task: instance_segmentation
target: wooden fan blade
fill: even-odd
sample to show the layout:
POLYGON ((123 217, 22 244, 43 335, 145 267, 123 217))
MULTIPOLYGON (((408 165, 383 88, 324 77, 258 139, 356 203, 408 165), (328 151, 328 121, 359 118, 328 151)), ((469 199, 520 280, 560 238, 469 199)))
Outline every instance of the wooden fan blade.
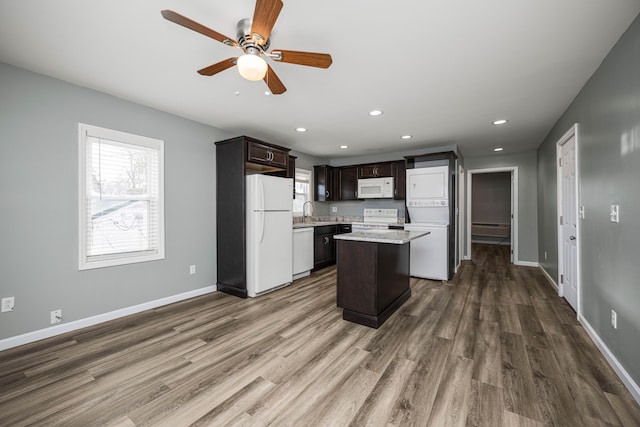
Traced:
POLYGON ((276 95, 284 93, 286 90, 286 88, 273 70, 270 65, 267 64, 268 67, 266 75, 263 79, 267 85, 272 94, 276 95))
POLYGON ((280 0, 256 0, 256 4, 253 17, 251 31, 251 35, 255 42, 261 45, 264 45, 268 39, 275 23, 283 6, 283 2, 280 0), (257 38, 254 34, 258 34, 257 38))
POLYGON ((272 59, 277 61, 320 68, 328 68, 332 63, 332 59, 330 54, 320 53, 306 52, 283 50, 274 50, 270 53, 277 56, 272 57, 272 59))
POLYGON ((237 57, 231 57, 217 63, 204 68, 197 71, 200 75, 211 76, 216 74, 229 68, 236 65, 237 57))
POLYGON ((237 42, 230 38, 190 19, 171 10, 163 10, 161 13, 164 18, 170 21, 187 28, 202 34, 225 44, 232 46, 237 46, 237 42))

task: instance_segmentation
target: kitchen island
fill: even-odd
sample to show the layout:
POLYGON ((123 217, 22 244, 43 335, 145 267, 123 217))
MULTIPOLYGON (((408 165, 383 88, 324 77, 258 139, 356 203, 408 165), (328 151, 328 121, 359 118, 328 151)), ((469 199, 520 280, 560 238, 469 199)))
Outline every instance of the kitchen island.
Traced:
POLYGON ((342 234, 334 236, 337 242, 337 306, 343 308, 343 319, 377 329, 411 296, 409 276, 410 250, 410 241, 430 234, 426 232, 395 230, 371 230, 342 234))

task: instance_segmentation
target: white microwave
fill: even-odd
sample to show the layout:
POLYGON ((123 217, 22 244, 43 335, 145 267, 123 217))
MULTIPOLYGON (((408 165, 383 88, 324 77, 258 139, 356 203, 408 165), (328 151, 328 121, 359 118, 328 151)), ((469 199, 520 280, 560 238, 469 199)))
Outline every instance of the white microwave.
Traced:
POLYGON ((374 178, 358 179, 358 199, 377 198, 394 198, 394 177, 383 177, 381 178, 374 178))

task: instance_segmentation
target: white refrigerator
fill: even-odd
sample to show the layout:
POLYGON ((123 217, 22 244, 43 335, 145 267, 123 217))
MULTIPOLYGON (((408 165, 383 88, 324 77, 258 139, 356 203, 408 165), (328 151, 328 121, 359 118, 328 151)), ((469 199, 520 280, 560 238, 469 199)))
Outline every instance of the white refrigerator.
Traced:
POLYGON ((247 264, 246 268, 248 296, 255 297, 266 292, 289 284, 292 280, 292 214, 293 180, 289 178, 284 178, 255 174, 246 176, 246 199, 247 203, 246 224, 246 258, 247 264))

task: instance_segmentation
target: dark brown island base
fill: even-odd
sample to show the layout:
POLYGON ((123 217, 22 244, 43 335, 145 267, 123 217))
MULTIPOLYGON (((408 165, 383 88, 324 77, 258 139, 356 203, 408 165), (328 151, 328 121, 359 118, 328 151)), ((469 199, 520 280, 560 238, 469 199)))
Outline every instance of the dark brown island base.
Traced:
POLYGON ((373 230, 371 231, 355 232, 333 236, 337 243, 337 306, 343 308, 343 319, 377 329, 411 296, 409 269, 410 263, 410 241, 430 234, 426 232, 395 230, 373 230))

